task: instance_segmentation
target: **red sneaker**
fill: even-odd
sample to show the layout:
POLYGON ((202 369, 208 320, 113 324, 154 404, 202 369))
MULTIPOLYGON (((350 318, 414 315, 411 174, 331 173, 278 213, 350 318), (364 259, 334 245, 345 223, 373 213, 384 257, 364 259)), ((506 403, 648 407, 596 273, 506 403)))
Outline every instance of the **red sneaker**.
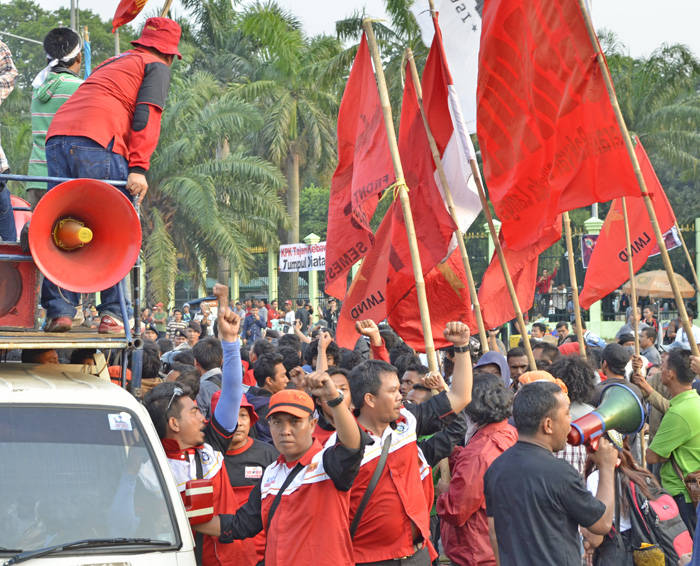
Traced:
POLYGON ((68 317, 59 317, 54 319, 47 319, 45 328, 44 332, 58 333, 67 332, 72 329, 72 319, 68 317))
POLYGON ((124 333, 124 326, 123 322, 112 316, 108 315, 103 315, 100 320, 100 323, 98 327, 98 334, 113 334, 124 333))

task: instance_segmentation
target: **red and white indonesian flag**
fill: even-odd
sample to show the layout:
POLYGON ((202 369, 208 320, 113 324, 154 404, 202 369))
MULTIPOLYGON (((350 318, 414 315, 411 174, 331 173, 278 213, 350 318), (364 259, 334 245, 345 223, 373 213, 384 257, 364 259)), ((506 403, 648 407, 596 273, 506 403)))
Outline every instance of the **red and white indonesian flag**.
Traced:
MULTIPOLYGON (((476 133, 476 97, 478 66, 478 58, 481 30, 481 8, 484 0, 461 0, 457 2, 445 0, 436 2, 438 14, 438 21, 442 34, 442 40, 447 64, 454 78, 454 89, 460 101, 463 118, 469 132, 476 133)), ((435 29, 430 12, 428 0, 416 0, 410 9, 413 13, 420 28, 424 44, 429 47, 433 44, 435 29)))
MULTIPOLYGON (((423 101, 428 122, 440 154, 447 181, 457 213, 457 223, 460 230, 465 233, 481 211, 481 204, 469 161, 476 159, 474 148, 465 125, 458 95, 446 60, 438 20, 434 17, 433 22, 435 31, 429 55, 424 69, 422 81, 423 101)), ((446 196, 436 169, 433 175, 444 201, 446 196)), ((449 250, 453 250, 457 244, 454 238, 449 250)))

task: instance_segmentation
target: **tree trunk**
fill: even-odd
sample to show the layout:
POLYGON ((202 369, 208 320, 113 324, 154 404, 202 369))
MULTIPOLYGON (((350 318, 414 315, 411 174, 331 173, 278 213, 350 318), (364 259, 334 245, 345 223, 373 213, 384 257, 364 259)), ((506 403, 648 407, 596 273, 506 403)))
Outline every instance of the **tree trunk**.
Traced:
MULTIPOLYGON (((299 169, 299 155, 297 151, 296 144, 292 144, 287 158, 286 177, 288 186, 287 193, 287 211, 291 221, 291 226, 287 235, 287 244, 294 244, 300 242, 299 226, 299 208, 300 192, 299 169)), ((291 298, 295 299, 299 297, 298 281, 298 273, 289 274, 291 279, 290 290, 291 298)))

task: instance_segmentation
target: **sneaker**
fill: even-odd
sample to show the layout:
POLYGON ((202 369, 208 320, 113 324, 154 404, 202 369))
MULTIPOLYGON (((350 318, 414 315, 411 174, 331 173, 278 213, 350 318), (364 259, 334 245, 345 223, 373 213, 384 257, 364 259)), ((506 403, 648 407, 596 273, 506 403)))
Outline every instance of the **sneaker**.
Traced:
POLYGON ((58 333, 67 332, 72 329, 72 322, 71 318, 65 316, 52 319, 47 319, 44 332, 58 333))
POLYGON ((124 325, 122 321, 113 316, 109 315, 103 315, 100 320, 100 323, 98 327, 98 334, 115 334, 124 333, 124 325))

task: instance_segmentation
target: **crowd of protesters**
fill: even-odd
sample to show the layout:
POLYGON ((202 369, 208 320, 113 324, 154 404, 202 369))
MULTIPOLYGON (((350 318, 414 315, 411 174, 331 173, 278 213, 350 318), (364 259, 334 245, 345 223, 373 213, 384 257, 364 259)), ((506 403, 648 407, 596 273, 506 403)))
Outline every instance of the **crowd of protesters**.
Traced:
MULTIPOLYGON (((586 357, 580 357, 574 329, 566 322, 535 324, 518 345, 508 349, 490 332, 487 354, 463 323, 448 323, 444 336, 454 344, 439 353, 439 372, 429 372, 427 358, 408 347, 390 327, 367 319, 356 324, 358 340, 353 350, 337 346, 331 322, 310 313, 303 301, 277 310, 277 301, 224 301, 214 312, 214 303, 175 309, 162 318, 163 304, 143 311, 145 342, 143 380, 146 403, 179 484, 196 477, 195 459, 208 463, 203 476, 215 478, 215 518, 196 528, 200 564, 308 564, 323 560, 346 564, 429 564, 442 555, 455 565, 632 564, 637 543, 629 503, 630 484, 647 501, 667 496, 688 539, 696 531, 697 514, 683 477, 700 469, 700 360, 691 356, 684 332, 668 345, 661 344, 652 319, 639 331, 641 356, 634 355, 633 312, 610 344, 585 329, 586 357), (601 437, 596 451, 566 443, 571 422, 594 410, 610 384, 625 384, 648 414, 644 431, 621 438, 601 437), (530 367, 523 340, 529 340, 538 369, 530 367)), ((56 352, 25 351, 23 361, 57 364, 56 352)), ((680 548, 661 547, 667 564, 686 563, 692 556, 680 557, 680 548)), ((90 352, 76 351, 71 361, 79 364, 90 352)))

